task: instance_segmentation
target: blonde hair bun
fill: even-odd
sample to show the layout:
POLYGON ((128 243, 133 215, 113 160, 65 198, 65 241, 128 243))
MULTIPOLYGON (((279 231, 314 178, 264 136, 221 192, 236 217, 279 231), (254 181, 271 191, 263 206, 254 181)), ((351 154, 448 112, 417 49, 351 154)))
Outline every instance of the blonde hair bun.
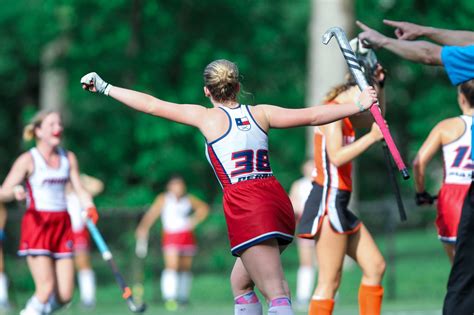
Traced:
POLYGON ((205 85, 209 90, 213 98, 217 101, 223 102, 230 101, 235 101, 237 98, 237 94, 239 90, 239 71, 237 66, 232 62, 221 58, 220 60, 216 60, 207 65, 204 71, 204 79, 205 85))

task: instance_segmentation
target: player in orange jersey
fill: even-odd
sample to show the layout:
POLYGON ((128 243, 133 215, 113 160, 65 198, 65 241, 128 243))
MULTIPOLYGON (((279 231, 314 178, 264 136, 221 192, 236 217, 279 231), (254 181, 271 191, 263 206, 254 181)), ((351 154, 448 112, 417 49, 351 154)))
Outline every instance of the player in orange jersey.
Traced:
MULTIPOLYGON (((316 240, 316 251, 319 273, 317 286, 309 306, 309 315, 331 315, 334 307, 334 298, 340 283, 344 258, 346 254, 355 260, 361 268, 363 273, 359 294, 360 315, 380 315, 383 293, 381 283, 385 268, 385 261, 367 229, 357 217, 348 208, 352 187, 352 161, 374 144, 382 139, 382 135, 377 125, 373 122, 369 133, 355 140, 355 127, 371 126, 371 116, 364 115, 359 117, 346 118, 324 126, 315 127, 314 142, 315 173, 313 179, 313 188, 305 205, 304 212, 298 226, 298 236, 316 240)), ((384 70, 377 61, 373 51, 367 51, 360 58, 360 62, 364 69, 369 82, 377 87, 381 102, 383 97, 384 70)), ((355 82, 351 78, 345 83, 332 89, 327 95, 324 102, 326 106, 336 107, 340 104, 353 102, 360 92, 355 82)))

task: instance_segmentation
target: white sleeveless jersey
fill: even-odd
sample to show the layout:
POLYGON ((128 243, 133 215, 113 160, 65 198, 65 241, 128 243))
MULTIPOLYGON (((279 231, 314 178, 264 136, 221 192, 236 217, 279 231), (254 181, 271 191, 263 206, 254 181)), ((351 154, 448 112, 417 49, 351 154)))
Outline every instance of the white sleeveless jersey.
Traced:
POLYGON ((305 204, 311 191, 313 186, 311 178, 303 177, 294 182, 293 184, 295 188, 295 193, 294 198, 297 200, 292 200, 294 209, 297 214, 300 215, 303 213, 304 207, 305 204))
POLYGON ((474 170, 474 161, 471 160, 471 133, 472 117, 465 115, 459 117, 464 121, 465 129, 463 135, 456 140, 443 146, 442 151, 443 149, 444 169, 445 175, 444 182, 446 183, 470 185, 472 180, 472 173, 474 170))
POLYGON ((207 144, 206 155, 222 187, 225 187, 242 181, 273 176, 270 165, 268 151, 268 138, 266 133, 257 123, 251 115, 248 105, 240 105, 236 108, 219 107, 227 114, 229 121, 229 127, 226 133, 219 138, 207 144))
POLYGON ((58 150, 60 157, 60 164, 58 168, 52 168, 49 166, 36 148, 32 148, 29 153, 32 155, 34 166, 33 174, 28 177, 26 184, 28 193, 27 196, 27 205, 29 210, 56 212, 67 211, 67 206, 65 192, 65 186, 69 180, 70 166, 66 151, 60 148, 58 150))
POLYGON ((191 216, 192 212, 192 206, 188 196, 184 196, 178 199, 176 196, 171 193, 166 193, 164 197, 164 203, 161 215, 162 223, 164 231, 173 233, 189 231, 192 230, 191 216))

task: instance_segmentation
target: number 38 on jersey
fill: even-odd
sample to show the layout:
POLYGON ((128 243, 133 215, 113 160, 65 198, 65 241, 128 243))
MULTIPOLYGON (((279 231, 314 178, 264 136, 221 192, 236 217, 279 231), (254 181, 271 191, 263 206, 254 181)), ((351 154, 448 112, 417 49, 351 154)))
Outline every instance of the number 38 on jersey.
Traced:
POLYGON ((271 172, 268 155, 268 150, 261 149, 256 151, 252 150, 245 150, 232 153, 232 160, 235 161, 235 168, 231 173, 231 177, 235 177, 240 175, 252 173, 255 171, 260 172, 271 172))

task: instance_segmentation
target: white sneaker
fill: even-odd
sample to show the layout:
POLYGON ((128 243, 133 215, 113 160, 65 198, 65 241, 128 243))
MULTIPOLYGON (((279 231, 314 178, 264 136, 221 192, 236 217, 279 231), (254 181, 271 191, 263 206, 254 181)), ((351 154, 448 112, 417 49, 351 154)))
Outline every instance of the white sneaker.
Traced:
POLYGON ((36 312, 36 311, 29 308, 24 308, 26 309, 21 310, 19 314, 20 315, 41 315, 40 313, 36 312))

